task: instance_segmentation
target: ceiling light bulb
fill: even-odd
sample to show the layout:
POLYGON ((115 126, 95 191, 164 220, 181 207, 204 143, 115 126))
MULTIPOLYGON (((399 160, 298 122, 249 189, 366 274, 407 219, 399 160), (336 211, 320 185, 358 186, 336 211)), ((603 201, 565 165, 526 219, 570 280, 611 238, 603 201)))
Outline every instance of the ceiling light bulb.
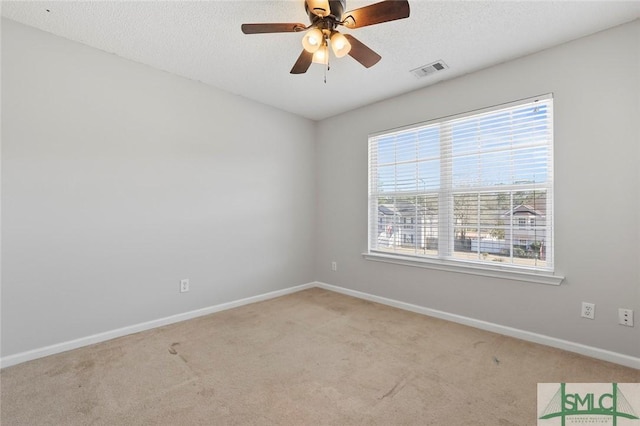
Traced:
POLYGON ((325 44, 313 54, 312 63, 324 64, 324 65, 328 64, 328 60, 329 56, 328 48, 325 44))
POLYGON ((302 44, 305 50, 310 53, 314 53, 319 49, 322 44, 323 38, 323 34, 321 30, 315 28, 308 31, 305 35, 302 40, 302 44))
POLYGON ((331 37, 330 41, 332 49, 336 57, 340 58, 343 57, 349 53, 351 49, 351 45, 346 37, 342 34, 336 31, 331 37))

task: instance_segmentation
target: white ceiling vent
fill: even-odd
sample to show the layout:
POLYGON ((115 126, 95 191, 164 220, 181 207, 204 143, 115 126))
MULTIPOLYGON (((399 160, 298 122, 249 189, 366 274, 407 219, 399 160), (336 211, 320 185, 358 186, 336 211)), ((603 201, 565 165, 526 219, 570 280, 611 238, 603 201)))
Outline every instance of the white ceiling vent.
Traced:
POLYGON ((441 60, 425 65, 417 68, 410 71, 418 78, 422 78, 440 71, 447 69, 449 67, 441 60))

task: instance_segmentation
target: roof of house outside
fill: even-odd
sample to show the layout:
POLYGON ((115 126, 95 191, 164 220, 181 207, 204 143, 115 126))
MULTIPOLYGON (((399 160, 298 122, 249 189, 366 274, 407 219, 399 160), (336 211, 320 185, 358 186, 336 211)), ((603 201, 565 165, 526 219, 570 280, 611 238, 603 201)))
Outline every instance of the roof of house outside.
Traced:
POLYGON ((502 216, 508 216, 512 214, 515 215, 532 215, 537 216, 544 217, 544 214, 538 210, 534 209, 531 205, 521 204, 512 209, 505 212, 502 216))

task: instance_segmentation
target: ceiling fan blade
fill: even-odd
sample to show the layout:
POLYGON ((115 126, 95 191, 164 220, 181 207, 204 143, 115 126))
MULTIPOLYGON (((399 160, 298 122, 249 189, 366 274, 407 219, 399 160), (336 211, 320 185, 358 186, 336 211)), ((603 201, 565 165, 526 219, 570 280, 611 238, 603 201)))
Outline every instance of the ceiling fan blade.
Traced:
POLYGON ((313 58, 313 54, 304 50, 303 50, 290 72, 292 74, 302 74, 306 72, 310 66, 313 58))
POLYGON ((343 25, 349 28, 358 28, 381 23, 405 18, 409 17, 410 11, 408 0, 388 0, 377 3, 350 11, 344 13, 343 18, 343 25))
POLYGON ((307 28, 304 24, 298 23, 256 23, 254 24, 242 24, 241 29, 244 34, 276 33, 289 32, 296 32, 303 31, 307 28))
POLYGON ((369 68, 377 63, 381 58, 381 56, 361 42, 351 35, 349 34, 343 34, 347 39, 351 45, 351 50, 349 51, 349 55, 362 64, 364 67, 369 68))

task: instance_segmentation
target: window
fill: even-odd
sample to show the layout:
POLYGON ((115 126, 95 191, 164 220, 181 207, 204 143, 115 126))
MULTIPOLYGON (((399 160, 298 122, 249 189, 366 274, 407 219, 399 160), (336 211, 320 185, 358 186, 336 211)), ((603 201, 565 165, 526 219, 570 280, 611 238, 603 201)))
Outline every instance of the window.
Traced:
POLYGON ((424 123, 369 136, 369 255, 377 254, 414 261, 522 271, 553 272, 553 102, 551 94, 424 123), (397 226, 408 222, 416 225, 410 227, 397 226))

